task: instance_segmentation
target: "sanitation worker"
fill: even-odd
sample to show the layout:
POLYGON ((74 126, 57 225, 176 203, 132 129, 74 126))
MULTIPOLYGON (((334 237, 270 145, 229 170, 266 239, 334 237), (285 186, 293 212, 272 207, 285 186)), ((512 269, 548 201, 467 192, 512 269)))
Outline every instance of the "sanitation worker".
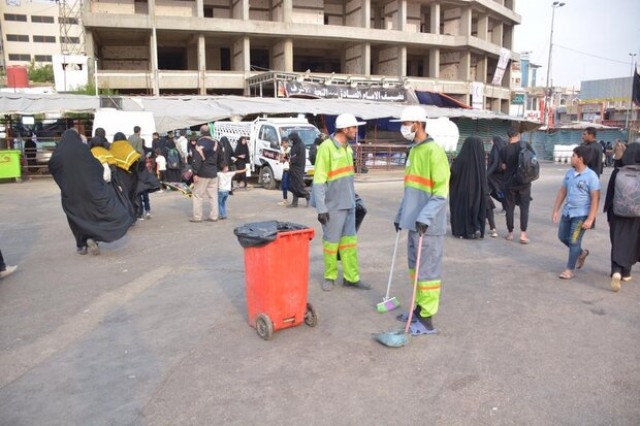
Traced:
MULTIPOLYGON (((394 222, 396 232, 405 229, 409 231, 408 240, 408 263, 412 286, 417 272, 418 276, 417 300, 410 329, 412 335, 431 334, 437 333, 431 319, 438 312, 440 294, 444 236, 446 232, 447 216, 447 203, 450 175, 449 163, 445 151, 427 134, 426 123, 426 112, 419 106, 409 106, 404 109, 401 116, 401 135, 411 143, 405 170, 404 185, 404 194, 394 222), (416 266, 418 247, 423 235, 420 264, 416 266)), ((399 320, 406 321, 409 314, 398 315, 399 320)))
POLYGON ((324 279, 321 285, 323 291, 332 291, 338 276, 338 253, 341 259, 343 270, 343 283, 345 287, 367 290, 371 288, 368 284, 360 280, 357 252, 357 241, 355 221, 355 200, 353 151, 348 142, 355 139, 358 126, 366 123, 358 122, 353 114, 345 113, 338 116, 335 123, 336 132, 319 145, 316 158, 311 203, 317 209, 318 220, 323 226, 324 279))

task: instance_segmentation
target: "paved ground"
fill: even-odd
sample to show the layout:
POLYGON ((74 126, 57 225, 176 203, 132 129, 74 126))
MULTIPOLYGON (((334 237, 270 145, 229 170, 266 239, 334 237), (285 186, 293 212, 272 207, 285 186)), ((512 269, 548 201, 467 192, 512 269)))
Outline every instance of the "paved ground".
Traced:
MULTIPOLYGON (((531 245, 525 246, 498 238, 472 241, 445 239, 445 275, 441 309, 435 321, 442 334, 415 338, 403 349, 388 349, 371 340, 370 333, 400 326, 392 314, 377 314, 374 308, 386 287, 394 238, 392 220, 401 195, 400 173, 376 171, 358 178, 357 189, 370 210, 360 232, 361 275, 375 287, 368 293, 339 288, 328 294, 318 289, 322 273, 321 238, 313 209, 287 209, 277 206, 281 194, 256 188, 230 198, 230 221, 202 224, 189 224, 190 200, 174 192, 152 195, 153 220, 141 222, 121 241, 103 245, 100 257, 76 256, 73 240, 60 206, 59 193, 51 179, 0 185, 0 246, 8 261, 20 263, 20 271, 0 283, 0 425, 300 425, 415 424, 419 421, 439 425, 549 424, 594 425, 640 425, 640 271, 635 267, 633 280, 617 295, 608 290, 608 231, 604 215, 598 218, 598 228, 585 236, 585 246, 592 250, 584 268, 570 283, 556 278, 566 262, 567 251, 556 239, 556 228, 550 221, 553 197, 567 166, 546 164, 534 188, 530 227, 531 245), (264 219, 289 220, 316 228, 316 238, 311 241, 309 299, 318 311, 319 323, 314 329, 304 325, 276 333, 272 341, 264 342, 246 322, 243 251, 232 232, 236 225, 264 219)), ((406 305, 412 295, 405 267, 406 251, 403 244, 395 270, 393 294, 406 305)), ((499 230, 505 234, 504 216, 498 216, 499 230)))

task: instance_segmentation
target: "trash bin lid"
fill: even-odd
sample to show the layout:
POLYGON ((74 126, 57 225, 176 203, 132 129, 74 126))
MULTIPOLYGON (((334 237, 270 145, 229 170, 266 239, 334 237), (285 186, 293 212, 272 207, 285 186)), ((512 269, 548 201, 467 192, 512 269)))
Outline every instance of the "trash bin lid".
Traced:
POLYGON ((308 226, 288 222, 284 222, 273 220, 267 221, 249 223, 245 224, 234 229, 234 233, 237 237, 240 244, 243 248, 263 246, 275 240, 279 232, 293 231, 307 229, 308 226))

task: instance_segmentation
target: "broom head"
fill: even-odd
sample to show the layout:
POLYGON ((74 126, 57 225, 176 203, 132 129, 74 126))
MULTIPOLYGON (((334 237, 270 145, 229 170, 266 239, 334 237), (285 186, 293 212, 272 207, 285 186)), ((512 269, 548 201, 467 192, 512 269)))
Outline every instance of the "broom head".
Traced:
POLYGON ((399 307, 401 305, 400 304, 396 297, 391 297, 393 298, 386 299, 381 302, 377 304, 377 310, 379 313, 383 313, 391 311, 399 307))

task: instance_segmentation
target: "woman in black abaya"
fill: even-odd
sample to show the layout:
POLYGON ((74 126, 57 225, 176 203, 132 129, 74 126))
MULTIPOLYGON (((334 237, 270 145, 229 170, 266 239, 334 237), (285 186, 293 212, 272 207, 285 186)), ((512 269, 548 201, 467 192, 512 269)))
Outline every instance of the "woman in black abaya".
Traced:
POLYGON ((508 144, 503 139, 495 135, 492 139, 492 148, 488 156, 486 176, 491 197, 500 202, 502 206, 502 210, 506 211, 506 199, 504 185, 504 172, 500 166, 500 151, 508 144))
MULTIPOLYGON (((640 217, 622 217, 615 214, 613 210, 613 199, 615 191, 615 181, 620 169, 616 167, 609 180, 604 205, 604 211, 607 215, 610 229, 611 251, 611 286, 613 291, 619 291, 621 281, 626 282, 631 280, 631 268, 635 263, 640 261, 640 217)), ((640 166, 640 143, 636 143, 629 144, 619 163, 620 167, 630 165, 640 166)))
POLYGON ((450 190, 450 215, 452 232, 454 236, 468 239, 483 238, 485 225, 488 188, 486 178, 485 153, 482 140, 477 137, 467 137, 459 153, 451 167, 450 190))
POLYGON ((83 144, 79 134, 74 128, 64 132, 60 141, 49 162, 49 169, 54 179, 61 191, 61 198, 63 210, 67 216, 69 225, 76 240, 78 254, 87 254, 87 247, 91 253, 95 255, 99 254, 98 241, 109 242, 114 241, 125 235, 128 229, 135 221, 128 211, 126 197, 103 178, 103 167, 100 163, 91 153, 87 145, 83 144))
POLYGON ((287 207, 298 207, 298 198, 304 198, 307 202, 307 206, 309 201, 309 194, 305 186, 304 179, 306 160, 306 148, 298 134, 295 132, 288 135, 291 142, 290 159, 290 168, 289 175, 290 179, 289 186, 289 190, 293 195, 292 203, 287 207))

